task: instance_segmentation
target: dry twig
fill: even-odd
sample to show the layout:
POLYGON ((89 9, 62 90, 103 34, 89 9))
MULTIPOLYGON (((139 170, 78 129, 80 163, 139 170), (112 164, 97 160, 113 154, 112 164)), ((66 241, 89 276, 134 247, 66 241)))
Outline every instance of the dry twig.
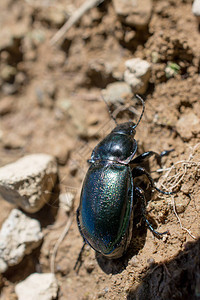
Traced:
POLYGON ((103 2, 105 0, 87 0, 87 1, 83 3, 67 21, 57 32, 50 41, 50 44, 53 45, 58 42, 71 27, 80 20, 80 19, 87 11, 96 6, 97 6, 103 2))

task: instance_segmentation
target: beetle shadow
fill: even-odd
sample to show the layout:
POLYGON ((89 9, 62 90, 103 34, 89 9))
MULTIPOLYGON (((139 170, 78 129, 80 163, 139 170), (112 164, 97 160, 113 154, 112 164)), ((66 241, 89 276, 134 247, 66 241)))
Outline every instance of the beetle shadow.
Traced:
POLYGON ((107 274, 117 274, 123 272, 123 271, 127 266, 130 259, 134 256, 138 254, 138 253, 144 246, 146 238, 146 230, 142 229, 134 229, 132 238, 129 246, 124 256, 118 259, 109 259, 98 253, 96 253, 96 259, 100 268, 107 274))
MULTIPOLYGON (((139 252, 144 246, 146 239, 148 227, 146 225, 144 219, 143 210, 143 206, 141 202, 137 202, 134 208, 134 214, 132 230, 132 237, 129 245, 126 252, 121 258, 115 259, 109 259, 99 253, 96 252, 96 259, 101 269, 107 274, 117 274, 122 272, 127 266, 130 259, 139 253, 139 252)), ((151 188, 148 188, 143 180, 138 180, 136 184, 142 188, 145 192, 146 202, 148 203, 152 198, 152 193, 151 188)), ((151 224, 156 227, 156 223, 151 217, 150 220, 151 224)), ((160 236, 155 236, 158 238, 160 236)))
POLYGON ((155 299, 155 294, 157 300, 170 299, 180 299, 184 300, 191 299, 196 300, 200 299, 200 255, 199 257, 200 249, 200 238, 196 239, 198 240, 192 242, 188 242, 184 245, 184 249, 179 251, 176 256, 173 256, 170 260, 166 260, 162 262, 152 264, 149 269, 140 273, 144 274, 142 277, 139 285, 133 285, 130 289, 127 295, 127 300, 133 300, 137 299, 144 300, 148 300, 155 299))

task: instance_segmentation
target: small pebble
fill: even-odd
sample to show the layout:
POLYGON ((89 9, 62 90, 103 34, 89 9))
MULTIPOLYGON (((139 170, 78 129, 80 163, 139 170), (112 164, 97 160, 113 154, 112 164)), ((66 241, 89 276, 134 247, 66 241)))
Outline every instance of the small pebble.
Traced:
POLYGON ((88 273, 92 273, 92 271, 93 271, 95 267, 93 262, 85 262, 85 267, 88 273))
POLYGON ((137 267, 139 263, 139 261, 137 257, 132 257, 132 259, 130 261, 131 266, 133 267, 137 267))
POLYGON ((74 199, 74 195, 72 193, 68 192, 69 193, 64 193, 60 194, 59 198, 60 206, 66 213, 68 213, 72 210, 74 199))
POLYGON ((151 266, 154 264, 155 264, 155 259, 153 258, 148 258, 147 261, 148 265, 151 266))
POLYGON ((146 61, 139 58, 135 58, 128 60, 125 62, 126 70, 124 73, 124 79, 127 84, 129 84, 132 89, 134 93, 144 94, 146 91, 148 87, 148 83, 150 78, 151 70, 151 65, 146 61))
POLYGON ((116 82, 107 85, 106 89, 102 90, 102 94, 105 99, 106 102, 109 103, 113 104, 118 103, 124 103, 125 98, 129 95, 132 95, 131 89, 129 85, 125 82, 116 82))
POLYGON ((58 291, 58 284, 55 275, 51 273, 45 273, 41 274, 39 273, 35 273, 33 274, 32 274, 23 281, 17 284, 15 288, 15 291, 18 297, 18 300, 51 300, 56 299, 58 291))
POLYGON ((200 23, 200 0, 194 0, 192 7, 192 11, 193 13, 196 17, 198 22, 200 23))

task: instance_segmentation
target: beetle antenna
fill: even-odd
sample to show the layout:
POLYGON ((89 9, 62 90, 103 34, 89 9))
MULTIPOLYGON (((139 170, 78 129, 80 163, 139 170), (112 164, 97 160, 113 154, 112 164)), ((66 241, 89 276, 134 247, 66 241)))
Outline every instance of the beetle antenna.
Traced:
POLYGON ((118 124, 115 117, 113 115, 111 111, 107 102, 102 94, 101 95, 103 100, 106 105, 111 118, 113 119, 116 125, 118 125, 118 124))
MULTIPOLYGON (((135 124, 133 128, 136 128, 140 122, 143 116, 145 108, 145 103, 143 99, 137 94, 134 96, 140 100, 143 106, 142 112, 137 123, 135 124)), ((114 117, 110 109, 108 104, 103 95, 101 95, 103 100, 107 107, 109 113, 111 117, 114 121, 117 126, 118 124, 118 123, 116 119, 116 117, 114 117)))
POLYGON ((136 98, 140 100, 143 106, 143 108, 139 119, 137 123, 136 122, 136 126, 135 124, 133 128, 136 128, 140 122, 143 116, 145 108, 145 103, 143 99, 137 94, 136 95, 135 94, 136 98))

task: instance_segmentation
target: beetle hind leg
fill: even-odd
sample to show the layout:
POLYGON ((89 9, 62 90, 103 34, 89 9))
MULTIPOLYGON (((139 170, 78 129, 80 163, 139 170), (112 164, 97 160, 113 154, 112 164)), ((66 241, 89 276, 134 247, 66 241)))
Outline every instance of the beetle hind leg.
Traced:
POLYGON ((155 235, 160 237, 161 236, 165 234, 169 234, 169 230, 168 230, 164 232, 159 232, 155 230, 147 219, 145 217, 145 221, 148 227, 155 235))
POLYGON ((82 262, 82 254, 86 245, 86 243, 84 240, 83 245, 79 253, 78 257, 74 266, 74 270, 76 270, 77 269, 77 274, 79 269, 80 269, 82 262), (78 264, 79 264, 78 270, 77 268, 78 264))
POLYGON ((164 232, 159 232, 154 229, 151 223, 147 220, 146 215, 146 201, 143 190, 141 188, 137 187, 135 187, 135 192, 137 196, 141 201, 142 208, 142 212, 144 220, 146 223, 148 227, 151 231, 152 233, 158 237, 160 237, 165 234, 169 234, 169 231, 168 230, 164 232))
POLYGON ((156 186, 153 179, 147 171, 142 167, 135 167, 134 169, 133 167, 132 173, 133 179, 139 177, 143 175, 145 175, 148 179, 152 188, 154 188, 159 192, 166 195, 171 195, 175 192, 168 192, 161 190, 158 188, 156 186))

